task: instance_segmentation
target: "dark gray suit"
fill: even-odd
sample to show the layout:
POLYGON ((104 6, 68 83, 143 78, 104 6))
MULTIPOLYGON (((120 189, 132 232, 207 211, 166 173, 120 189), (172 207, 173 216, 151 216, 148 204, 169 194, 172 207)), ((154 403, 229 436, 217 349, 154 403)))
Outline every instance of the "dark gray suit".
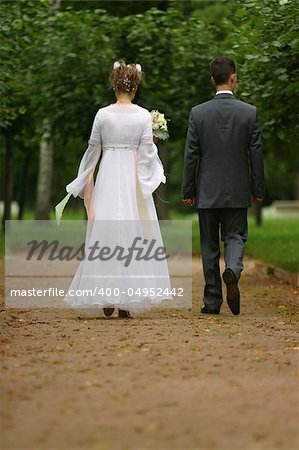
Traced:
POLYGON ((219 308, 222 302, 221 279, 219 269, 219 227, 221 227, 221 236, 225 246, 225 255, 226 268, 232 269, 238 279, 243 268, 242 261, 245 243, 247 239, 247 209, 251 204, 251 197, 264 197, 264 174, 261 136, 257 111, 255 107, 238 100, 230 93, 219 93, 211 100, 192 108, 189 120, 189 125, 185 149, 185 154, 182 191, 183 199, 196 197, 196 205, 198 209, 201 235, 201 247, 206 285, 204 297, 204 303, 211 308, 219 308))

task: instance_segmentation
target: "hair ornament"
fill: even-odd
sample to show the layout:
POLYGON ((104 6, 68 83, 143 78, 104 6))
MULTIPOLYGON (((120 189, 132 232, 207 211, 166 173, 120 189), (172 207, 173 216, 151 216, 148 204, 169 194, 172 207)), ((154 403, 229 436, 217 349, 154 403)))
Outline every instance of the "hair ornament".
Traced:
POLYGON ((118 69, 120 66, 120 64, 117 60, 115 63, 114 61, 113 69, 118 69))
POLYGON ((135 66, 137 71, 140 73, 142 70, 141 65, 140 64, 136 64, 136 66, 135 66))

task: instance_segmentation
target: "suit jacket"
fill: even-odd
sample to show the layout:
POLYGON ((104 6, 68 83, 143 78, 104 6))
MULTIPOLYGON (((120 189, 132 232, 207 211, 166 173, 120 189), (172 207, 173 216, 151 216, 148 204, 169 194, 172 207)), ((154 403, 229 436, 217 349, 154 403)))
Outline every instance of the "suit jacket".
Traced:
POLYGON ((185 148, 182 194, 183 199, 196 197, 196 208, 239 208, 251 206, 251 194, 255 197, 264 197, 264 172, 261 135, 257 111, 255 107, 239 100, 235 96, 228 93, 220 93, 210 100, 192 108, 189 119, 189 124, 185 148))

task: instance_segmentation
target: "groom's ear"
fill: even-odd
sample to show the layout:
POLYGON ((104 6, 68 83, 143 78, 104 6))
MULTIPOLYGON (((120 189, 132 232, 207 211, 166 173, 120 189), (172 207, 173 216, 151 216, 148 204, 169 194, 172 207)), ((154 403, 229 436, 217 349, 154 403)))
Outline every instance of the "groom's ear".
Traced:
POLYGON ((216 86, 215 80, 214 79, 212 75, 210 78, 210 80, 211 82, 214 87, 216 86))
POLYGON ((234 73, 230 75, 230 79, 232 84, 235 85, 236 85, 237 81, 237 75, 238 74, 234 73))

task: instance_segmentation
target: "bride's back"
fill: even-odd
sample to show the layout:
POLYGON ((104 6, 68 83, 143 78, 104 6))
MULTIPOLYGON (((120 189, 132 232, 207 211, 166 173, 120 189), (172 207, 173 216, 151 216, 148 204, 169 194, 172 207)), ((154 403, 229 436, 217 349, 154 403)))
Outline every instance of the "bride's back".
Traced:
POLYGON ((99 117, 99 125, 102 145, 103 147, 111 145, 132 145, 130 144, 138 145, 140 141, 148 118, 150 114, 149 111, 135 104, 112 104, 103 108, 98 111, 99 117))

